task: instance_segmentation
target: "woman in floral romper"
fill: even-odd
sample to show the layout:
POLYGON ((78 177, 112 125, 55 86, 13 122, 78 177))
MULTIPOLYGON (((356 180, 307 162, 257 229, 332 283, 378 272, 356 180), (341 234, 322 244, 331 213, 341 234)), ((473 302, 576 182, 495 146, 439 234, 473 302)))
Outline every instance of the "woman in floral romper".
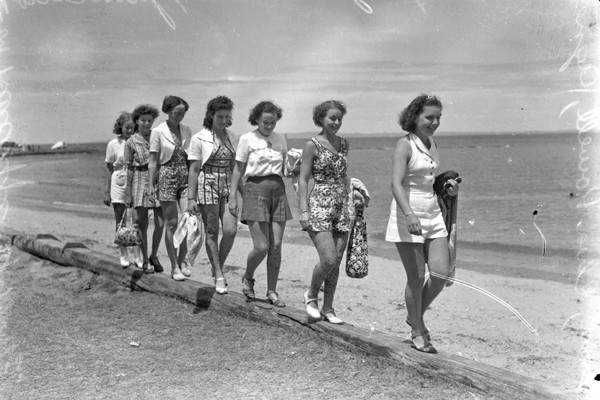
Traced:
POLYGON ((351 227, 351 220, 348 207, 349 180, 346 175, 348 146, 347 140, 336 136, 347 110, 342 102, 330 100, 317 105, 312 112, 315 125, 323 129, 320 133, 307 142, 303 151, 301 169, 299 177, 299 188, 300 222, 303 229, 307 231, 319 255, 319 263, 314 267, 310 288, 304 294, 307 314, 315 320, 322 317, 330 323, 339 324, 344 322, 337 317, 333 308, 333 300, 339 275, 339 267, 346 245, 351 227), (324 282, 324 294, 322 310, 318 310, 318 296, 320 288, 324 282), (312 176, 314 184, 312 192, 308 196, 308 182, 312 176))

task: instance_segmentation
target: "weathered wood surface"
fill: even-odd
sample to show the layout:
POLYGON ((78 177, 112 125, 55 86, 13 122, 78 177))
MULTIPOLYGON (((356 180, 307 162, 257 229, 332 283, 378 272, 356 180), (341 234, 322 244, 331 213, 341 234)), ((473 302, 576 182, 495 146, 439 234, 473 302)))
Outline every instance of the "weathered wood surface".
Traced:
POLYGON ((444 352, 433 355, 414 351, 407 340, 347 324, 335 325, 323 322, 310 321, 304 311, 290 307, 278 308, 262 300, 249 301, 243 294, 230 291, 226 296, 216 294, 214 286, 191 280, 180 282, 175 281, 165 274, 144 274, 141 270, 134 268, 122 269, 117 258, 91 250, 77 243, 65 243, 49 235, 28 236, 18 232, 4 230, 0 232, 0 241, 17 247, 41 258, 48 259, 62 265, 79 267, 107 277, 119 283, 133 288, 182 299, 199 307, 231 312, 241 316, 258 320, 269 324, 285 326, 297 330, 310 329, 331 342, 347 346, 353 346, 365 352, 388 358, 433 377, 458 382, 483 392, 492 394, 500 398, 539 399, 561 399, 566 398, 560 391, 534 379, 444 352))

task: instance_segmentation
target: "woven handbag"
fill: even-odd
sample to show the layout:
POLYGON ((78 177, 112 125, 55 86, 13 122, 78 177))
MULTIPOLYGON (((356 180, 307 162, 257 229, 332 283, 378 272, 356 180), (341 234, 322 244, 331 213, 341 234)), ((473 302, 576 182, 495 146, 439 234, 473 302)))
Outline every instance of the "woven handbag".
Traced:
POLYGON ((123 215, 121 221, 118 225, 115 235, 114 243, 120 246, 129 247, 141 244, 141 234, 138 225, 133 223, 133 208, 127 208, 123 215))

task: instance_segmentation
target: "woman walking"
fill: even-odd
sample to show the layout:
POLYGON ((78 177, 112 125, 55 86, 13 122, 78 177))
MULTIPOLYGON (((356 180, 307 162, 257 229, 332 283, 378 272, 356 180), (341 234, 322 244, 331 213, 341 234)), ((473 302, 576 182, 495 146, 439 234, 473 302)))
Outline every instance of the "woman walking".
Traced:
POLYGON ((181 281, 192 275, 186 260, 187 247, 185 241, 181 245, 178 252, 174 245, 173 236, 178 226, 178 210, 187 210, 188 183, 187 150, 190 144, 191 132, 190 128, 181 123, 189 107, 188 103, 180 97, 170 95, 165 97, 162 106, 162 110, 169 118, 151 131, 150 148, 148 194, 152 200, 155 188, 154 184, 155 178, 158 186, 158 197, 162 210, 166 226, 165 239, 165 244, 171 267, 171 275, 174 280, 181 281), (158 178, 156 178, 158 168, 158 178))
POLYGON ((227 257, 232 247, 237 231, 237 219, 226 211, 231 192, 237 190, 231 186, 231 177, 235 158, 234 135, 228 128, 232 122, 233 103, 227 96, 219 96, 209 101, 203 123, 204 128, 193 136, 189 154, 190 161, 188 211, 195 214, 199 212, 202 217, 205 229, 207 254, 210 261, 215 282, 215 289, 217 293, 224 294, 228 292, 226 279, 223 272, 223 268, 227 257), (223 228, 223 233, 220 243, 218 239, 220 224, 223 228))
MULTIPOLYGON (((267 300, 277 307, 284 307, 285 303, 280 299, 276 289, 281 263, 281 246, 287 220, 293 219, 288 203, 283 180, 283 168, 287 151, 287 143, 285 138, 274 131, 277 123, 282 116, 282 109, 269 101, 264 101, 259 103, 250 111, 249 123, 258 128, 241 136, 237 148, 236 162, 231 181, 232 188, 237 187, 243 175, 246 179, 246 184, 242 187, 243 201, 241 220, 248 224, 253 243, 253 248, 248 255, 246 271, 242 279, 243 293, 249 298, 255 298, 253 273, 262 261, 267 257, 267 300)), ((229 206, 230 213, 237 218, 238 212, 237 196, 233 193, 230 197, 229 206)))
POLYGON ((313 122, 323 130, 308 142, 303 150, 298 192, 300 209, 300 222, 303 229, 307 231, 319 255, 319 263, 314 267, 309 290, 303 294, 307 313, 313 319, 323 318, 334 325, 344 323, 336 314, 333 307, 333 301, 339 275, 339 267, 346 245, 351 227, 348 199, 350 188, 350 182, 346 175, 348 147, 347 141, 337 135, 347 110, 344 104, 336 100, 330 100, 317 105, 313 111, 313 122), (318 296, 320 288, 324 282, 324 294, 322 310, 318 310, 318 296), (308 184, 311 177, 315 183, 309 197, 308 184))
MULTIPOLYGON (((392 189, 393 197, 386 235, 386 240, 395 243, 407 276, 405 298, 408 314, 407 322, 411 327, 411 336, 413 347, 422 352, 433 353, 438 352, 431 343, 430 334, 424 323, 423 314, 442 290, 446 280, 431 276, 425 282, 426 264, 431 271, 443 276, 449 276, 450 265, 446 227, 433 189, 436 173, 439 167, 439 157, 433 135, 439 126, 442 113, 442 103, 434 96, 423 94, 413 100, 401 113, 399 123, 408 134, 398 140, 393 156, 392 175, 392 189)), ((458 184, 453 180, 449 180, 448 194, 455 196, 458 192, 458 184)))
POLYGON ((164 228, 164 221, 161 207, 154 194, 150 197, 149 186, 149 173, 148 168, 150 157, 150 149, 149 144, 152 126, 159 113, 153 105, 139 105, 133 112, 132 117, 136 127, 136 133, 126 141, 124 153, 124 161, 128 168, 128 180, 126 196, 135 210, 135 220, 140 230, 141 236, 141 251, 143 259, 143 269, 145 273, 163 272, 163 268, 158 259, 157 254, 164 228), (148 214, 149 209, 153 210, 154 222, 154 230, 152 238, 151 253, 148 257, 148 246, 147 233, 149 222, 148 214))

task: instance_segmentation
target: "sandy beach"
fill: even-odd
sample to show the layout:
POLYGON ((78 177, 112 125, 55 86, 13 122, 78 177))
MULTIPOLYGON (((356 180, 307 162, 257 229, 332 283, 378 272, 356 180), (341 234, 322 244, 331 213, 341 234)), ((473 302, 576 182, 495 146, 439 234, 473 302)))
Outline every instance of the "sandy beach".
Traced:
MULTIPOLYGON (((525 278, 479 272, 473 269, 473 265, 486 264, 488 270, 501 269, 505 265, 544 264, 544 270, 557 270, 570 260, 498 253, 481 250, 464 250, 459 252, 457 278, 483 288, 507 302, 521 314, 537 333, 533 332, 510 311, 492 299, 470 288, 456 283, 444 291, 425 316, 436 346, 441 350, 541 380, 570 394, 582 398, 592 390, 593 377, 583 375, 583 349, 590 336, 582 325, 585 308, 585 297, 577 292, 574 284, 558 282, 541 276, 537 279, 525 278), (470 270, 460 269, 462 263, 471 265, 470 270)), ((369 276, 358 280, 341 275, 335 305, 339 316, 350 324, 406 338, 409 332, 405 324, 406 312, 403 292, 405 276, 400 260, 371 256, 369 276)), ((50 233, 65 241, 78 240, 95 250, 117 257, 118 251, 112 243, 112 211, 107 207, 88 207, 64 203, 54 204, 22 199, 18 204, 10 201, 2 226, 31 234, 50 233)), ((283 248, 283 260, 278 291, 290 307, 303 308, 301 297, 317 257, 316 252, 305 236, 290 229, 283 248)), ((230 290, 240 292, 246 256, 251 247, 251 240, 247 231, 241 224, 239 234, 226 265, 226 273, 230 290)), ((194 265, 192 279, 208 283, 212 281, 208 260, 203 248, 194 265)), ((266 291, 266 268, 261 264, 256 274, 258 296, 266 291)), ((159 255, 164 264, 167 259, 163 243, 159 255)))

